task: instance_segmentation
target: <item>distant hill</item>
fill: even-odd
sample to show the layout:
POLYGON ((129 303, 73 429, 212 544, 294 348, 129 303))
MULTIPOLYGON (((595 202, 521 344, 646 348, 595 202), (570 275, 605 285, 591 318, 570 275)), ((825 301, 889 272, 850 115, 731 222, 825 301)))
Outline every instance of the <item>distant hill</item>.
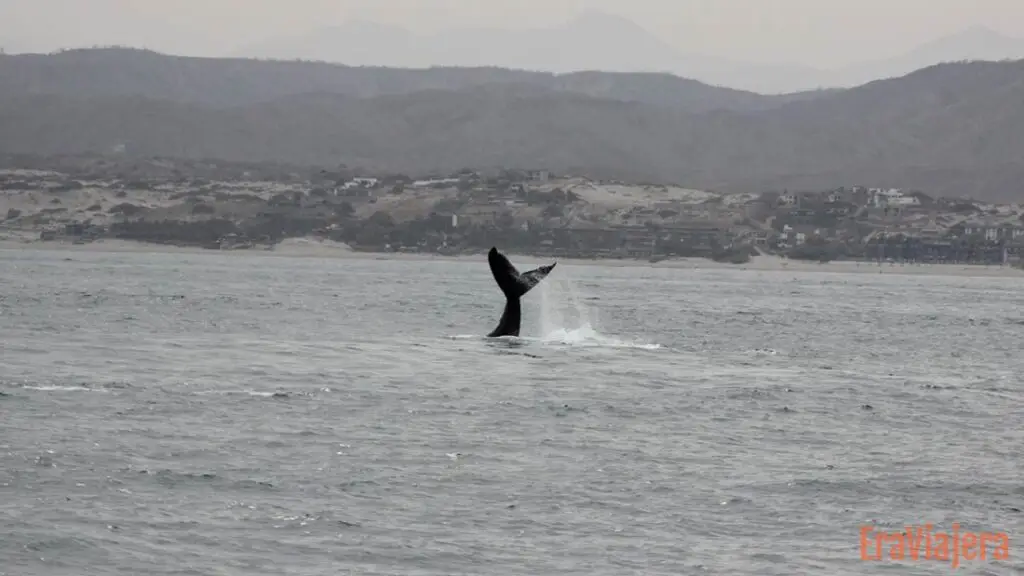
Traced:
POLYGON ((624 72, 670 73, 698 79, 704 72, 734 68, 743 64, 702 54, 681 54, 670 45, 627 18, 594 10, 586 10, 570 20, 554 26, 523 29, 504 29, 458 28, 427 34, 415 33, 400 27, 365 21, 351 21, 341 25, 317 29, 296 36, 275 38, 240 49, 236 55, 242 57, 304 59, 360 65, 419 68, 441 65, 465 67, 498 66, 505 68, 566 73, 588 70, 624 72))
POLYGON ((583 70, 634 71, 669 73, 716 85, 769 94, 803 91, 826 87, 851 87, 878 79, 904 75, 915 70, 943 62, 1024 58, 1024 39, 1011 38, 985 27, 975 27, 931 41, 904 54, 832 69, 821 69, 802 65, 746 63, 702 54, 684 53, 628 19, 590 9, 559 25, 529 29, 452 29, 430 34, 417 34, 399 27, 363 21, 352 21, 339 26, 321 28, 290 37, 275 38, 239 49, 237 56, 246 57, 318 60, 356 65, 423 68, 435 65, 470 67, 489 65, 518 69, 566 73, 583 70))
POLYGON ((0 97, 47 95, 83 97, 132 96, 221 107, 256 104, 302 94, 325 93, 367 97, 394 94, 406 94, 426 90, 458 90, 496 84, 502 91, 535 93, 539 91, 572 92, 595 97, 634 101, 701 112, 714 109, 761 110, 792 101, 817 97, 821 92, 773 96, 713 86, 667 74, 583 72, 562 75, 487 67, 469 68, 400 69, 373 67, 356 67, 312 62, 176 57, 143 50, 114 48, 65 51, 49 55, 0 55, 0 97))
POLYGON ((910 187, 941 195, 970 195, 991 201, 1023 201, 1024 163, 1024 61, 945 64, 846 90, 782 99, 723 89, 665 75, 591 73, 567 76, 539 75, 495 69, 415 71, 347 68, 313 64, 179 58, 127 51, 99 50, 44 56, 0 58, 0 151, 51 154, 106 152, 123 143, 129 155, 153 155, 335 166, 340 162, 374 169, 412 173, 493 167, 554 169, 602 178, 673 182, 691 187, 742 192, 855 185, 910 187))
POLYGON ((891 58, 859 63, 833 70, 820 71, 815 86, 852 86, 878 79, 898 76, 939 63, 978 60, 993 61, 1024 58, 1024 39, 1010 37, 985 27, 972 27, 951 35, 940 38, 920 46, 906 53, 891 58))

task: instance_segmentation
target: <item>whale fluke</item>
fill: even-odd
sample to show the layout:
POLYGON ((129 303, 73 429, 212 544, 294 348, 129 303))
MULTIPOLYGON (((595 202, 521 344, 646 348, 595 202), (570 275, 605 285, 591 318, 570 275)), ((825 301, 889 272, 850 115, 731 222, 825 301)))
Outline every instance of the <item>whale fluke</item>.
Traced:
POLYGON ((509 260, 493 246, 488 254, 488 262, 492 273, 496 282, 506 297, 506 304, 498 326, 487 337, 512 336, 518 336, 520 331, 521 315, 520 299, 550 273, 557 263, 531 270, 520 274, 509 260))

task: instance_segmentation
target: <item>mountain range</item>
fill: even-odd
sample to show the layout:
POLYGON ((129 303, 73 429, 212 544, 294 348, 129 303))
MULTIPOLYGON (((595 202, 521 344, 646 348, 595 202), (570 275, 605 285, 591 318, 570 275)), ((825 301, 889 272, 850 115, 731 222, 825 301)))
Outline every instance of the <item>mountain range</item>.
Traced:
POLYGON ((983 27, 975 27, 932 41, 898 57, 830 69, 821 69, 800 65, 746 63, 702 54, 683 53, 630 20, 599 11, 587 11, 558 26, 529 29, 454 29, 432 34, 418 34, 399 27, 354 20, 343 25, 317 29, 298 36, 275 38, 239 49, 235 56, 246 57, 314 60, 352 65, 421 68, 436 66, 478 67, 493 66, 514 69, 566 73, 586 70, 660 72, 696 79, 710 84, 770 94, 859 85, 877 79, 900 76, 937 63, 968 60, 998 60, 1006 58, 1024 58, 1024 39, 1012 38, 983 27))
POLYGON ((897 78, 878 80, 854 88, 773 96, 713 86, 666 74, 589 72, 557 74, 488 68, 389 69, 312 63, 178 57, 131 49, 72 50, 52 55, 0 55, 0 152, 47 154, 108 153, 123 144, 128 155, 281 162, 325 166, 344 164, 377 170, 418 174, 473 168, 545 168, 600 178, 683 184, 690 187, 733 192, 757 192, 772 189, 820 189, 843 185, 907 187, 945 196, 970 196, 989 201, 1021 201, 1024 162, 1024 61, 951 63, 931 66, 897 78))

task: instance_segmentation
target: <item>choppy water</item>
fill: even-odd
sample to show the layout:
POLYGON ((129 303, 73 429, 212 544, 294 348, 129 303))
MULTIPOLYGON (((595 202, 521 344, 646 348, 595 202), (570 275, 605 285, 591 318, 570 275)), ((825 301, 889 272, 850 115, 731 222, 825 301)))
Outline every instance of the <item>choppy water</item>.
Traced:
POLYGON ((945 532, 955 520, 967 530, 1011 533, 1010 561, 966 562, 960 573, 1020 574, 1024 499, 1024 282, 1012 279, 927 277, 561 266, 524 301, 526 338, 501 341, 480 339, 497 321, 503 304, 485 263, 294 259, 246 256, 3 251, 0 265, 0 574, 13 576, 103 574, 523 574, 948 574, 948 562, 865 562, 860 559, 859 527, 867 523, 889 531, 930 522, 945 532))

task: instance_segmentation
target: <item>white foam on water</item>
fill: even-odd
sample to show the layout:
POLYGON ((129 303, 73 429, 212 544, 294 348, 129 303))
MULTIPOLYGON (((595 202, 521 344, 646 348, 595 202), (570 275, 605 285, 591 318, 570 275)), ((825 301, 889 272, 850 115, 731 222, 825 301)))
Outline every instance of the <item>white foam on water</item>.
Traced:
MULTIPOLYGON (((524 297, 524 312, 523 325, 523 334, 518 337, 502 337, 498 339, 512 344, 529 342, 550 345, 658 350, 662 345, 632 340, 624 340, 599 333, 598 310, 587 306, 584 302, 584 297, 571 278, 561 269, 556 269, 524 297)), ((451 340, 490 340, 479 334, 458 334, 444 336, 451 340)))
POLYGON ((97 389, 80 386, 23 386, 22 388, 26 390, 46 391, 67 392, 97 392, 106 393, 110 391, 103 389, 97 389))
POLYGON ((570 277, 561 269, 557 269, 535 288, 539 302, 534 325, 539 327, 528 339, 550 344, 559 344, 573 346, 589 346, 652 349, 658 349, 661 345, 622 340, 601 334, 595 326, 599 326, 597 310, 586 306, 579 290, 570 277))

